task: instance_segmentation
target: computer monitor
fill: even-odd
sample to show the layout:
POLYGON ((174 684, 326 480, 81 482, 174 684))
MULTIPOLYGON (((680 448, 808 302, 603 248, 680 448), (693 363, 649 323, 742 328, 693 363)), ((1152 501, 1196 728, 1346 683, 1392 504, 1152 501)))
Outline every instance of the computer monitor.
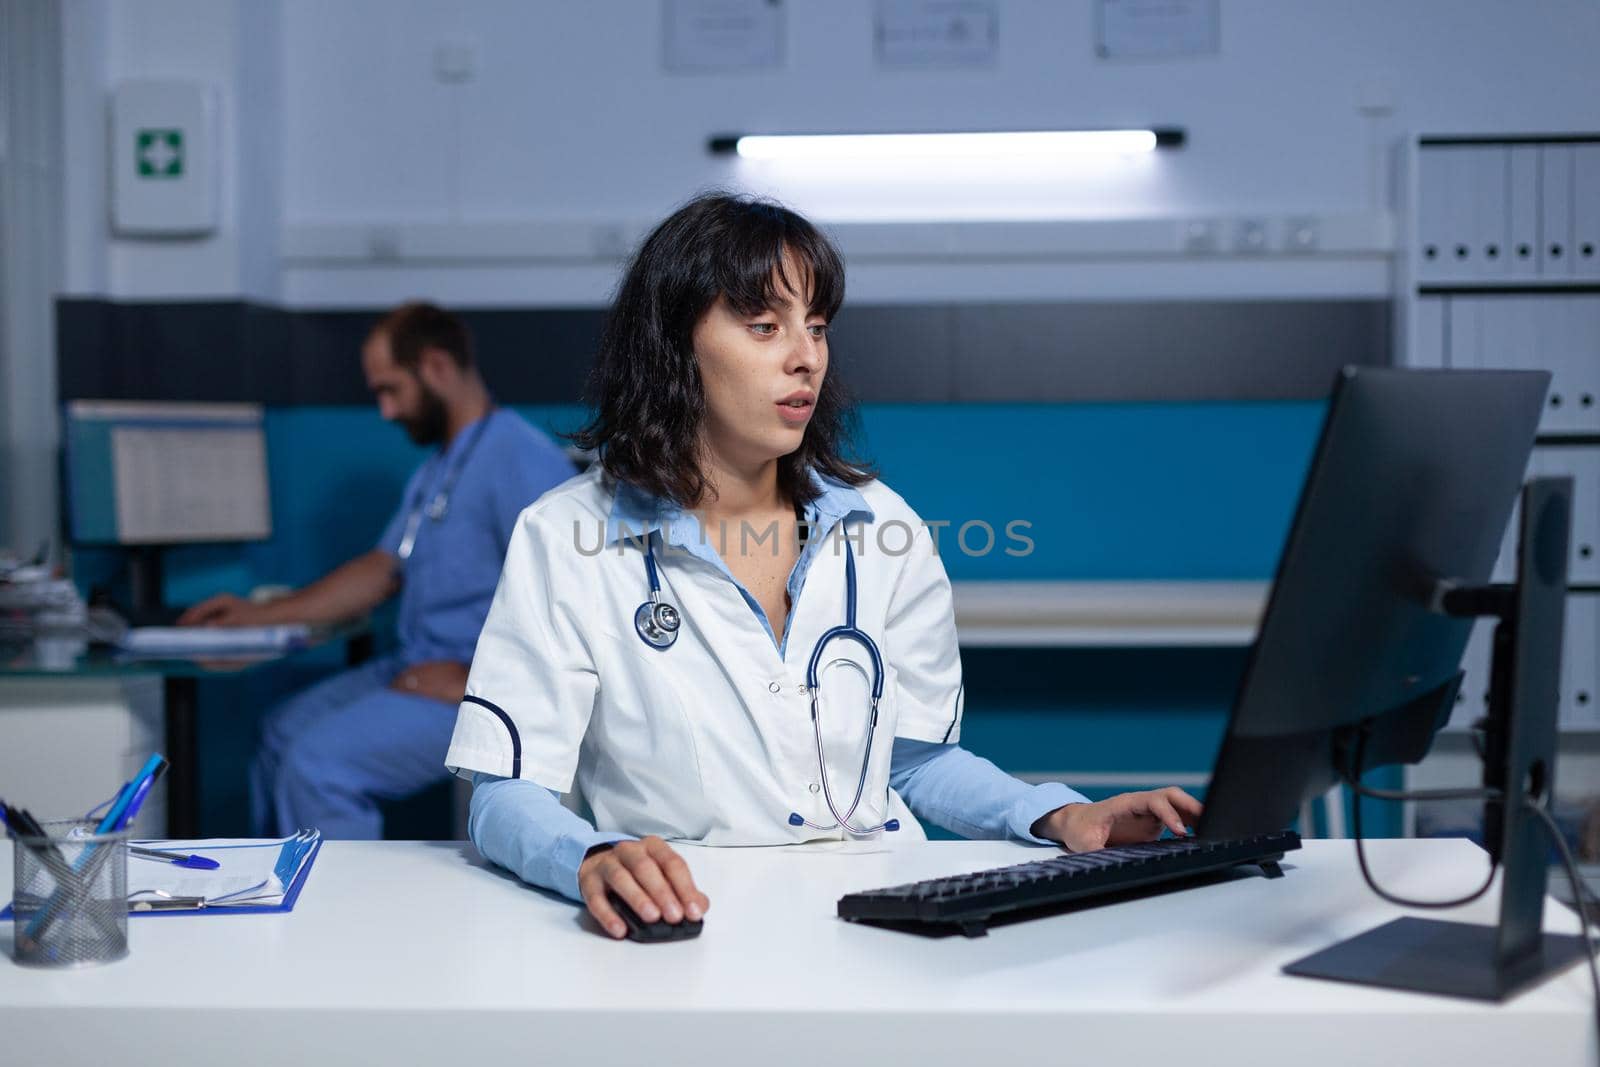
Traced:
POLYGON ((1339 374, 1256 640, 1251 649, 1215 768, 1200 829, 1208 836, 1229 837, 1282 829, 1293 821, 1303 800, 1325 793, 1338 779, 1333 754, 1336 731, 1368 722, 1367 766, 1420 761, 1453 705, 1453 689, 1474 620, 1441 614, 1429 605, 1436 581, 1487 584, 1532 450, 1549 376, 1537 371, 1442 371, 1348 368, 1339 374))
POLYGON ((1487 586, 1532 450, 1550 376, 1543 372, 1347 368, 1340 373, 1256 641, 1248 659, 1205 802, 1198 836, 1225 838, 1277 831, 1289 826, 1303 802, 1373 766, 1421 761, 1450 714, 1460 682, 1459 664, 1476 615, 1500 617, 1485 758, 1486 841, 1491 857, 1504 863, 1500 927, 1404 919, 1288 966, 1290 973, 1496 999, 1574 957, 1582 941, 1540 936, 1546 870, 1544 841, 1524 798, 1553 791, 1555 725, 1571 482, 1531 482, 1526 494, 1516 585, 1487 586))
POLYGON ((262 540, 272 535, 263 411, 259 405, 101 401, 72 401, 65 406, 65 494, 70 538, 80 545, 164 545, 262 540))
POLYGON ((126 546, 129 587, 127 610, 135 623, 166 622, 173 613, 163 603, 162 549, 173 545, 264 540, 272 531, 263 410, 260 405, 82 400, 65 405, 64 498, 68 535, 74 544, 126 546))

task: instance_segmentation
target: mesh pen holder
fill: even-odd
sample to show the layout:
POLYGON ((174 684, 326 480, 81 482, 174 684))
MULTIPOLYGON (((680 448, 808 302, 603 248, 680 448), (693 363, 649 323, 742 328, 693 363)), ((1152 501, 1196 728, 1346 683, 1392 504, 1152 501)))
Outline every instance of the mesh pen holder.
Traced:
POLYGON ((128 831, 95 835, 92 823, 68 819, 43 824, 47 837, 12 834, 15 860, 13 896, 14 926, 13 956, 18 964, 53 967, 73 967, 114 961, 127 955, 127 891, 128 831))

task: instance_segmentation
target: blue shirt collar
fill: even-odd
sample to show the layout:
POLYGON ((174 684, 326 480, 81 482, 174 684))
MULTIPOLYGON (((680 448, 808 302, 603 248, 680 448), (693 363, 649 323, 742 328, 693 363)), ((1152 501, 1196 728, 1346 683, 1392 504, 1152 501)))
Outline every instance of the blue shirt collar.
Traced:
MULTIPOLYGON (((630 483, 618 481, 606 526, 606 544, 611 545, 623 538, 641 539, 647 534, 659 529, 666 543, 681 547, 697 544, 701 539, 700 524, 695 516, 669 499, 656 496, 630 483)), ((812 538, 829 531, 837 522, 856 517, 871 521, 876 516, 858 489, 811 470, 808 475, 820 494, 805 508, 805 520, 813 527, 812 538)))

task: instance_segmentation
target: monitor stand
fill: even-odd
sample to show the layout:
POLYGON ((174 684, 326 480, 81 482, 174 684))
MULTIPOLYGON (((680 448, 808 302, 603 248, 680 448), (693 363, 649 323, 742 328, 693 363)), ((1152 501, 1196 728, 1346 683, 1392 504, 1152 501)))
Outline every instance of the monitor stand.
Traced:
POLYGON ((127 620, 131 626, 172 625, 179 613, 164 604, 164 545, 136 545, 128 547, 127 568, 129 583, 129 600, 127 620))
MULTIPOLYGON (((1583 958, 1587 950, 1583 937, 1542 933, 1548 850, 1541 821, 1522 804, 1486 801, 1484 839, 1491 858, 1500 862, 1501 898, 1497 926, 1412 918, 1398 919, 1284 966, 1289 974, 1499 1002, 1583 958)), ((1432 609, 1460 617, 1496 616, 1484 758, 1483 786, 1542 803, 1553 793, 1561 648, 1565 606, 1572 484, 1570 479, 1531 479, 1523 493, 1516 585, 1463 588, 1439 582, 1432 609)))

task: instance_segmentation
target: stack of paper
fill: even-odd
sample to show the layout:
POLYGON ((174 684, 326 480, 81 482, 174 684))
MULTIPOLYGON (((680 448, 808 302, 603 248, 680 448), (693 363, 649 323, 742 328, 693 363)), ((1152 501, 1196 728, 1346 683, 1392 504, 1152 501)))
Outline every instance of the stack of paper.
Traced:
POLYGON ((168 862, 129 855, 128 874, 130 911, 182 910, 186 908, 288 910, 321 842, 320 830, 303 830, 293 837, 273 840, 249 839, 162 840, 134 842, 141 847, 205 857, 219 863, 217 870, 192 870, 168 862))

